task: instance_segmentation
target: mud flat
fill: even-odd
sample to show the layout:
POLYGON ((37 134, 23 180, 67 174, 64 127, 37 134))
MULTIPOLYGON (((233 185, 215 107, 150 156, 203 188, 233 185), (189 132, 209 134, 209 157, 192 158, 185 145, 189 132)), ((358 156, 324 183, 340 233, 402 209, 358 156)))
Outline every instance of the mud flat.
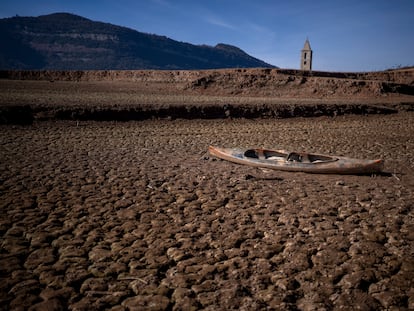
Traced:
POLYGON ((45 121, 26 126, 0 125, 0 232, 1 240, 0 263, 0 310, 85 310, 98 309, 121 310, 331 310, 336 309, 389 310, 408 310, 414 308, 414 192, 414 163, 412 157, 414 146, 414 112, 402 112, 390 115, 350 116, 280 119, 150 120, 135 122, 45 121), (209 144, 225 146, 259 146, 311 151, 367 158, 384 157, 386 174, 374 176, 311 175, 299 173, 267 172, 210 158, 205 153, 209 144))

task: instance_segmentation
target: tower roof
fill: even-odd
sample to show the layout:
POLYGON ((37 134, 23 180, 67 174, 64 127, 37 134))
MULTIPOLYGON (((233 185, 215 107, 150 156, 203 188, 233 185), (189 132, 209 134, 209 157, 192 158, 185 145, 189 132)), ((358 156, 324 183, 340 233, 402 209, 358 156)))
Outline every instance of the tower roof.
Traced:
POLYGON ((306 39, 303 50, 311 50, 310 44, 308 39, 306 39))

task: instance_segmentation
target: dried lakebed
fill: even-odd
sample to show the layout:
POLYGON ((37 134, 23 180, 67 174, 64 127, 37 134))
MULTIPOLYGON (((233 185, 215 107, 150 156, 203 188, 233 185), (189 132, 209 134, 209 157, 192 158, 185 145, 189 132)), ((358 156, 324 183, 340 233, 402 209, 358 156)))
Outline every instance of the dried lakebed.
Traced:
POLYGON ((414 309, 414 210, 414 164, 411 153, 414 148, 414 113, 407 112, 385 116, 248 120, 189 120, 126 122, 36 122, 30 126, 1 126, 0 143, 0 226, 1 240, 0 263, 0 305, 2 310, 51 309, 89 310, 94 309, 133 310, 217 310, 240 309, 248 310, 395 309, 414 309), (309 175, 300 173, 268 172, 209 158, 205 153, 209 144, 225 146, 258 146, 320 152, 366 158, 385 158, 387 174, 376 176, 309 175))

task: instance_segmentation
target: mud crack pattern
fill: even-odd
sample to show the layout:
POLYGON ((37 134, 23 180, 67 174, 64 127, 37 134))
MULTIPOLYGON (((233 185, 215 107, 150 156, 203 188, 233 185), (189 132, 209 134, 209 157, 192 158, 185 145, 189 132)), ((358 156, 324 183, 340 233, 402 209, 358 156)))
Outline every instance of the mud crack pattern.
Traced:
POLYGON ((124 310, 332 310, 339 309, 386 310, 414 309, 414 213, 413 209, 414 165, 411 154, 414 149, 414 113, 401 113, 389 116, 318 118, 280 120, 191 120, 127 122, 36 122, 31 126, 2 126, 0 134, 0 227, 1 239, 0 262, 0 305, 2 310, 84 310, 101 309, 124 310), (281 172, 267 172, 210 158, 205 153, 210 144, 225 146, 258 146, 320 152, 366 158, 384 157, 388 174, 377 176, 332 176, 281 172))

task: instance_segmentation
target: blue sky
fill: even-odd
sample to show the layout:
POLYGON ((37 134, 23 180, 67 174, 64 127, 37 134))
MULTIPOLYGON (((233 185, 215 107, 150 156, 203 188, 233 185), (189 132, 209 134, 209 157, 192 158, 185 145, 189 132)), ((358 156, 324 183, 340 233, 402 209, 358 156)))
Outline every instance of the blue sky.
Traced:
POLYGON ((414 0, 1 0, 0 5, 0 18, 17 15, 24 16, 36 16, 59 12, 67 12, 77 14, 96 21, 101 21, 131 28, 139 31, 166 36, 174 40, 197 44, 215 45, 220 42, 234 45, 255 57, 282 68, 299 68, 300 51, 303 47, 304 42, 308 37, 314 53, 313 69, 329 71, 372 71, 404 66, 414 66, 414 0))

